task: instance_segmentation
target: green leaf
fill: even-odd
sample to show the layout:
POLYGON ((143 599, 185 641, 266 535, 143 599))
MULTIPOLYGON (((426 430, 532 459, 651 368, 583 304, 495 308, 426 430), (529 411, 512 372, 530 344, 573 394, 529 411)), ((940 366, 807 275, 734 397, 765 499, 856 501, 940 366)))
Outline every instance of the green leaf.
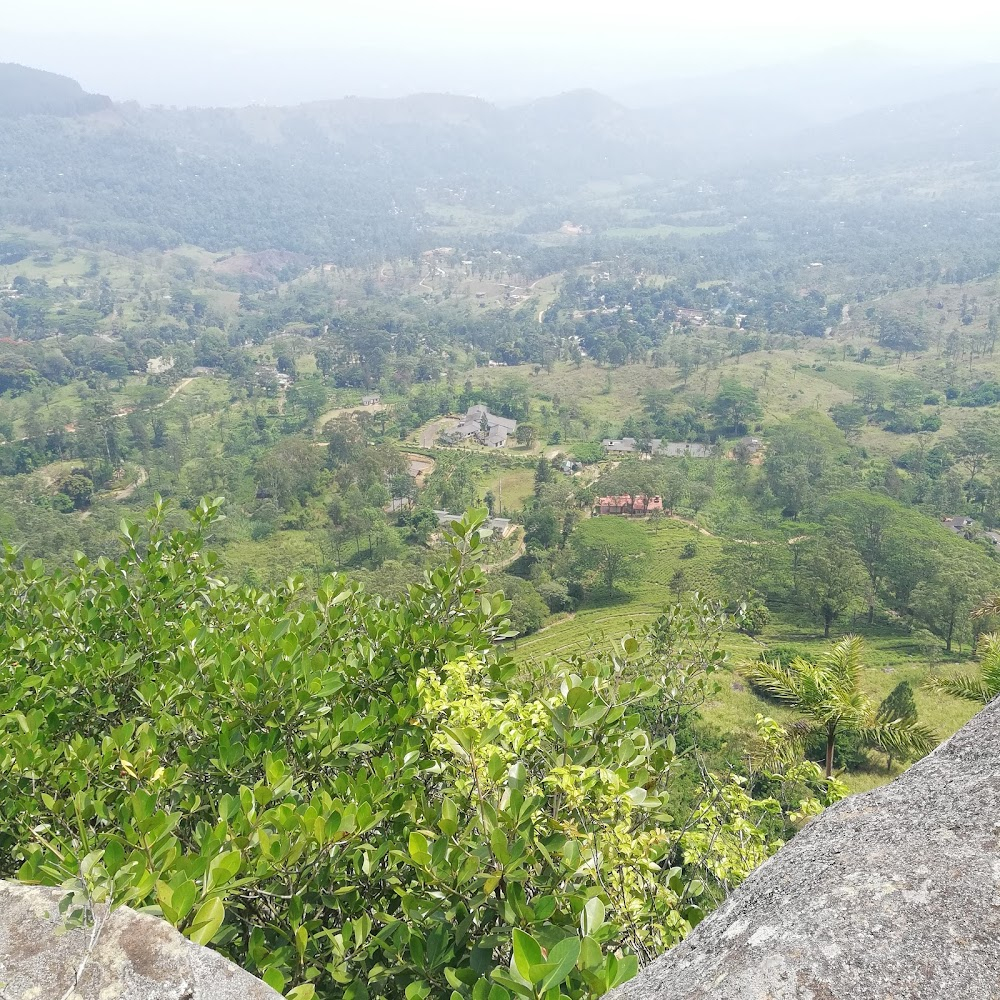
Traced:
POLYGON ((209 864, 208 873, 208 887, 210 891, 231 881, 238 873, 242 864, 241 854, 237 849, 216 856, 209 864))
POLYGON ((265 971, 261 977, 266 984, 279 993, 283 993, 285 982, 285 977, 277 967, 271 966, 265 971))
POLYGON ((313 1000, 316 994, 316 988, 312 983, 298 985, 289 992, 285 994, 285 1000, 313 1000))
POLYGON ((527 771, 524 765, 521 761, 517 761, 509 766, 507 782, 508 786, 513 789, 523 789, 527 781, 527 771))
POLYGON ((549 952, 546 963, 553 968, 545 976, 541 984, 542 993, 563 982, 576 964, 581 951, 580 939, 574 936, 565 939, 557 943, 549 952))
POLYGON ((123 847, 117 840, 108 843, 104 851, 104 864, 110 874, 114 874, 123 866, 125 859, 125 855, 123 847))
POLYGON ((173 888, 171 904, 176 912, 176 922, 182 921, 192 909, 198 893, 198 888, 192 880, 187 879, 173 888))
POLYGON ((498 828, 494 828, 490 834, 490 844, 493 855, 501 864, 506 865, 510 859, 509 849, 507 840, 502 831, 498 828))
MULTIPOLYGON (((221 926, 225 916, 225 911, 223 903, 217 896, 203 903, 197 912, 191 925, 186 932, 188 937, 197 944, 206 945, 210 943, 221 926)), ((280 987, 277 992, 281 992, 280 987)))
POLYGON ((496 968, 492 970, 491 977, 506 989, 520 997, 535 998, 535 993, 531 985, 526 982, 514 965, 512 956, 512 967, 510 972, 502 968, 496 968))
POLYGON ((447 836, 452 836, 456 834, 459 828, 459 818, 458 809, 455 803, 449 798, 445 796, 442 801, 441 806, 441 817, 438 822, 438 828, 447 836))
POLYGON ((580 921, 582 934, 586 937, 592 936, 604 925, 606 909, 602 900, 595 896, 588 901, 583 910, 580 921))
POLYGON ((431 856, 428 847, 428 842, 426 837, 418 831, 413 831, 409 834, 408 841, 408 851, 411 858, 415 863, 421 866, 425 866, 431 862, 431 856))
POLYGON ((612 982, 608 983, 610 988, 614 988, 630 980, 635 977, 638 971, 638 961, 635 955, 626 955, 618 961, 618 966, 613 978, 612 982))
POLYGON ((604 960, 604 956, 600 946, 594 938, 588 936, 583 939, 581 947, 581 953, 578 961, 581 969, 599 969, 603 964, 604 960))
POLYGON ((512 933, 513 961, 516 968, 525 981, 531 983, 535 982, 530 978, 531 966, 542 964, 542 953, 538 942, 530 935, 515 927, 512 933))

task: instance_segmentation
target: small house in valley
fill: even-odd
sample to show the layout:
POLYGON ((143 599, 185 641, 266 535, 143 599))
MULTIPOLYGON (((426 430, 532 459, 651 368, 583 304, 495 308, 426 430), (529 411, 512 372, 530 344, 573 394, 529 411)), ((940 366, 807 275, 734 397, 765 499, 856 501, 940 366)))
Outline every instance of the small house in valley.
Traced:
POLYGON ((506 447, 508 438, 516 432, 517 426, 516 420, 495 415, 485 405, 477 404, 470 407, 465 415, 453 429, 443 436, 455 443, 472 439, 486 446, 495 448, 506 447))
POLYGON ((607 454, 636 454, 652 456, 704 458, 710 458, 715 453, 712 445, 689 442, 667 442, 654 438, 642 441, 629 436, 619 439, 604 439, 602 444, 607 454))
POLYGON ((1000 547, 1000 532, 981 529, 976 524, 974 518, 966 516, 956 516, 952 517, 941 517, 942 524, 966 540, 983 540, 996 547, 1000 547))
POLYGON ((942 517, 942 523, 956 534, 969 539, 973 537, 974 518, 963 516, 955 516, 953 517, 942 517))
MULTIPOLYGON (((484 541, 494 538, 504 539, 512 533, 514 526, 509 518, 491 517, 479 528, 479 534, 484 541)), ((452 513, 446 510, 435 510, 434 513, 438 520, 439 526, 444 527, 462 520, 463 515, 452 513)))

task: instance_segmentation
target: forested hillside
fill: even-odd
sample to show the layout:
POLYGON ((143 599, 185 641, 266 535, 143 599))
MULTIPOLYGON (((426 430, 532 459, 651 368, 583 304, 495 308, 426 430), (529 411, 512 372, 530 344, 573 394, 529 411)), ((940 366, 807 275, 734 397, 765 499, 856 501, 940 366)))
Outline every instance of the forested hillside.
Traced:
POLYGON ((818 128, 772 108, 738 124, 739 113, 710 104, 632 110, 594 92, 581 91, 502 109, 472 98, 427 94, 398 100, 348 99, 289 108, 147 109, 94 97, 65 79, 9 66, 0 86, 4 107, 0 128, 5 163, 0 182, 0 220, 37 229, 60 229, 92 243, 129 251, 192 244, 219 251, 237 244, 251 250, 279 249, 343 263, 372 262, 433 247, 448 219, 495 240, 512 230, 533 233, 557 230, 566 219, 594 236, 635 228, 657 236, 692 227, 736 227, 752 255, 758 241, 795 238, 806 258, 822 258, 831 240, 883 244, 887 255, 897 256, 896 240, 918 241, 919 258, 955 248, 952 227, 960 221, 966 253, 993 252, 992 227, 977 233, 974 222, 991 219, 997 159, 997 90, 983 90, 849 116, 818 128), (886 175, 916 168, 919 184, 886 175))

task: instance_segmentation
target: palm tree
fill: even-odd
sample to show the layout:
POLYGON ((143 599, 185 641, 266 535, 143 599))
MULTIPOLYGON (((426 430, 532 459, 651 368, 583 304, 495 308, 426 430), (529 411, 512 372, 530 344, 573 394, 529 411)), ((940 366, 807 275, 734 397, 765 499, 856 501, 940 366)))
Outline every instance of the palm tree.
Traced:
POLYGON ((976 618, 991 617, 1000 615, 1000 594, 993 594, 982 601, 971 613, 971 617, 976 618))
MULTIPOLYGON (((1000 692, 1000 633, 987 633, 980 637, 981 660, 979 677, 966 675, 932 680, 929 686, 936 691, 984 704, 993 700, 1000 692)), ((1000 609, 999 604, 996 611, 990 613, 997 613, 1000 609)), ((990 599, 996 604, 997 598, 990 599)))
POLYGON ((746 666, 742 672, 750 682, 775 697, 792 705, 810 720, 812 730, 824 733, 826 740, 826 777, 832 777, 835 745, 838 732, 856 732, 868 745, 902 756, 918 756, 929 752, 939 741, 931 730, 911 719, 891 719, 879 714, 878 707, 860 688, 863 659, 863 640, 857 636, 846 636, 835 644, 814 663, 798 656, 786 665, 779 662, 756 661, 746 666))

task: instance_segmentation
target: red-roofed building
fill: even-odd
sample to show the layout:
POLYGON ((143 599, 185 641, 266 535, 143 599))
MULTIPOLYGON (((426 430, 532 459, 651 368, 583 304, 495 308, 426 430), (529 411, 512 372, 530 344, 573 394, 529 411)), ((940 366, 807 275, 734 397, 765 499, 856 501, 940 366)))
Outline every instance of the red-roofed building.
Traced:
POLYGON ((627 495, 600 497, 595 502, 595 514, 604 515, 633 516, 645 516, 651 513, 660 512, 664 510, 662 498, 658 496, 648 497, 642 493, 634 497, 627 495))
POLYGON ((632 509, 632 498, 629 494, 619 496, 609 496, 599 498, 596 502, 596 513, 616 515, 630 514, 632 509))

